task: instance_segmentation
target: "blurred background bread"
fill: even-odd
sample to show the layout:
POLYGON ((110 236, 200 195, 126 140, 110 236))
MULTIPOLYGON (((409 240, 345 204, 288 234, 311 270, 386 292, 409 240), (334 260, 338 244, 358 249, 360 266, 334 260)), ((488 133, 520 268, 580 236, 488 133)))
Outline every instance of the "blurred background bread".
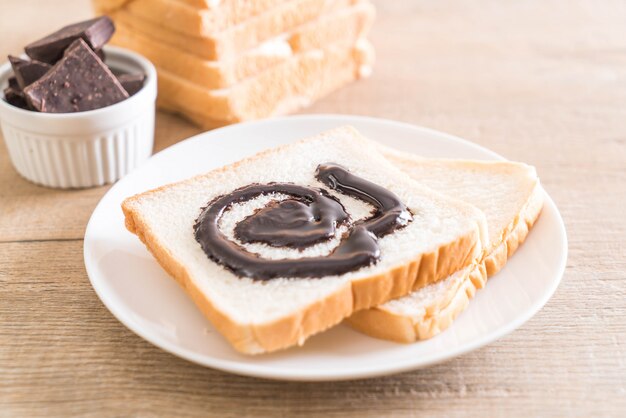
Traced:
POLYGON ((203 128, 208 129, 233 123, 291 113, 307 106, 316 100, 350 82, 371 74, 374 57, 373 48, 366 38, 375 16, 374 6, 368 0, 256 0, 252 1, 234 0, 213 1, 191 0, 93 0, 95 13, 107 13, 115 22, 117 30, 111 43, 140 52, 156 65, 159 76, 159 107, 179 114, 203 128))

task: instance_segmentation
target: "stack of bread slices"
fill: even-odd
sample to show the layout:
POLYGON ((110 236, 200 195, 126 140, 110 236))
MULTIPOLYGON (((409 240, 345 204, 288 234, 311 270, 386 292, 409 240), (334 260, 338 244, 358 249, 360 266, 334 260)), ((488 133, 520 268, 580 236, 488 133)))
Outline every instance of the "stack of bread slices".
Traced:
POLYGON ((158 106, 177 113, 207 129, 237 122, 283 114, 297 110, 349 82, 368 75, 371 71, 374 57, 372 45, 365 39, 375 15, 374 7, 366 0, 93 0, 96 12, 108 14, 115 21, 116 31, 111 43, 134 50, 152 61, 157 66, 159 87, 158 106))
MULTIPOLYGON (((429 159, 392 150, 365 138, 351 127, 340 127, 314 137, 270 150, 202 175, 128 198, 123 204, 127 228, 141 239, 166 271, 177 280, 205 315, 236 349, 247 354, 265 353, 302 344, 308 338, 345 320, 354 328, 374 337, 402 342, 412 342, 432 337, 446 329, 467 306, 476 291, 484 286, 488 277, 497 273, 525 239, 541 211, 544 194, 534 168, 518 162, 429 159), (215 248, 215 242, 202 247, 194 236, 194 226, 203 210, 221 197, 251 185, 295 184, 299 186, 322 187, 342 204, 349 214, 351 228, 362 226, 365 218, 385 215, 336 188, 343 180, 337 176, 334 183, 323 184, 315 172, 328 163, 338 164, 352 174, 394 194, 411 212, 411 221, 402 228, 376 238, 380 252, 378 261, 348 272, 318 273, 324 260, 317 258, 312 277, 278 276, 269 280, 258 280, 254 275, 242 276, 203 253, 203 248, 215 248)), ((252 201, 239 200, 223 212, 223 218, 216 221, 221 234, 234 245, 253 252, 261 262, 294 259, 295 263, 310 262, 311 257, 330 257, 339 248, 337 242, 322 242, 302 250, 255 243, 248 247, 232 233, 237 220, 247 219, 263 207, 273 207, 282 197, 275 193, 252 201)), ((344 239, 344 232, 338 231, 336 241, 344 239)))

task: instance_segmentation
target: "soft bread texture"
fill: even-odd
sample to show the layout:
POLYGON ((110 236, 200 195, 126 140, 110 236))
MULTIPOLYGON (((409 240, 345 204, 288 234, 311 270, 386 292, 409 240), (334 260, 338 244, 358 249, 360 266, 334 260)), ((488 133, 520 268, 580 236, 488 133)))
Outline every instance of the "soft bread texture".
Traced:
POLYGON ((95 12, 98 14, 106 14, 115 10, 125 5, 129 0, 92 0, 92 4, 95 12))
MULTIPOLYGON (((379 154, 373 143, 360 136, 352 127, 341 127, 302 141, 267 151, 239 162, 191 179, 137 195, 125 200, 122 205, 128 229, 140 238, 165 270, 177 280, 207 317, 235 348, 243 353, 254 354, 273 351, 304 343, 307 338, 336 324, 357 310, 378 305, 435 282, 478 262, 487 236, 485 216, 478 209, 461 201, 443 196, 414 182, 379 154), (378 240, 382 258, 375 264, 343 275, 311 279, 273 279, 265 283, 238 277, 208 259, 194 238, 192 227, 203 206, 213 198, 252 183, 287 182, 320 187, 314 176, 317 164, 334 161, 354 173, 392 191, 408 206, 415 217, 408 226, 378 240)), ((364 204, 347 196, 335 194, 355 218, 364 204)))
POLYGON ((543 202, 543 193, 533 167, 513 162, 485 162, 473 161, 424 159, 384 148, 379 148, 393 164, 424 184, 447 195, 457 197, 480 208, 487 216, 490 245, 485 248, 485 258, 474 268, 467 268, 438 283, 426 287, 409 295, 370 309, 357 312, 347 320, 352 327, 374 337, 402 342, 409 342, 430 338, 446 329, 466 307, 476 291, 484 286, 487 277, 497 273, 524 240, 540 213, 543 202))
POLYGON ((267 40, 288 32, 301 25, 353 4, 353 0, 294 0, 280 4, 274 8, 234 26, 230 26, 221 31, 204 36, 199 33, 193 34, 180 32, 180 28, 187 27, 191 24, 168 27, 168 20, 163 20, 161 16, 158 21, 148 20, 128 10, 132 2, 114 12, 109 13, 113 20, 148 36, 159 42, 167 44, 175 48, 201 57, 208 60, 231 59, 249 49, 253 48, 267 40))
POLYGON ((253 16, 267 9, 288 0, 257 0, 253 1, 245 0, 172 0, 198 9, 207 9, 207 12, 216 14, 211 18, 215 20, 222 19, 226 19, 230 22, 236 22, 248 17, 253 16))
POLYGON ((367 3, 359 3, 355 6, 347 7, 300 26, 291 32, 269 40, 256 47, 228 60, 211 61, 178 49, 165 43, 154 40, 149 36, 126 26, 123 22, 118 22, 112 44, 135 50, 150 59, 160 71, 165 71, 208 89, 218 89, 227 87, 291 58, 296 54, 312 50, 319 50, 331 45, 337 46, 341 45, 352 46, 369 31, 375 15, 374 7, 367 3))
MULTIPOLYGON (((294 3, 298 0, 262 0, 231 2, 225 2, 212 8, 202 8, 194 7, 176 0, 131 0, 125 8, 131 13, 142 18, 165 27, 174 31, 196 37, 211 37, 223 31, 249 20, 267 18, 268 11, 274 11, 277 15, 294 9, 288 3, 294 3), (162 18, 167 15, 166 21, 162 18)), ((285 20, 289 15, 280 16, 281 20, 285 20)), ((299 3, 300 7, 305 3, 299 3)))
POLYGON ((297 110, 349 82, 359 78, 372 66, 374 57, 373 50, 367 41, 362 40, 352 47, 331 46, 323 50, 313 50, 299 54, 253 77, 248 78, 227 89, 209 90, 162 70, 157 73, 160 91, 157 104, 163 109, 176 112, 207 129, 235 122, 285 114, 297 110))
POLYGON ((154 10, 149 9, 154 4, 152 0, 91 0, 95 11, 100 14, 116 10, 131 2, 139 3, 138 10, 148 18, 168 16, 174 16, 174 21, 178 23, 186 16, 195 14, 199 17, 192 17, 197 23, 198 27, 206 26, 216 28, 222 28, 239 23, 246 19, 259 14, 287 0, 256 0, 252 1, 246 0, 167 0, 159 1, 154 10), (165 12, 165 15, 158 15, 156 11, 165 12))

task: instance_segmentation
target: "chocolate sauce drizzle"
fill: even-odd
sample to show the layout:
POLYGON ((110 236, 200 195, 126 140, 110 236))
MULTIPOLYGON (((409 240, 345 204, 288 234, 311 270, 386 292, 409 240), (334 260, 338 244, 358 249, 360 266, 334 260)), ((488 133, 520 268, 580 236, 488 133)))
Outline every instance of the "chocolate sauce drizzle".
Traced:
POLYGON ((304 196, 303 201, 292 199, 286 199, 278 202, 274 201, 237 224, 234 231, 235 238, 244 243, 263 243, 275 247, 282 247, 286 246, 301 249, 329 239, 335 236, 336 226, 347 223, 349 216, 342 205, 323 189, 311 189, 317 192, 311 200, 304 196))
POLYGON ((240 276, 260 280, 267 280, 278 277, 295 278, 309 278, 339 275, 373 264, 380 258, 380 250, 376 240, 408 224, 412 218, 408 209, 396 195, 384 188, 350 173, 344 168, 332 162, 317 166, 316 178, 332 190, 363 200, 376 208, 371 216, 364 220, 355 222, 336 248, 328 256, 293 259, 265 259, 248 251, 241 245, 228 239, 219 229, 219 219, 233 204, 245 202, 261 195, 284 194, 291 198, 272 203, 239 222, 235 229, 235 238, 244 243, 260 242, 276 247, 290 247, 300 249, 335 237, 337 226, 349 223, 349 216, 343 206, 323 189, 301 186, 289 183, 252 184, 241 188, 213 200, 203 209, 194 226, 195 237, 209 258, 240 276))

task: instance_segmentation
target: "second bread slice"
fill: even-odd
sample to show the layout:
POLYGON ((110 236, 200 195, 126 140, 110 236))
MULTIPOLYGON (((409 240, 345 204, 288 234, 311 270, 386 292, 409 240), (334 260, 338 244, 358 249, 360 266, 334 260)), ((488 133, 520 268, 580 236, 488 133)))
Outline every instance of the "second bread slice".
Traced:
POLYGON ((543 201, 543 193, 534 168, 525 164, 506 161, 474 161, 435 159, 427 159, 382 148, 383 154, 398 167, 412 177, 419 180, 424 184, 449 196, 455 196, 481 209, 487 217, 490 244, 485 248, 483 260, 473 268, 466 268, 437 283, 376 307, 358 312, 348 319, 348 323, 356 329, 374 337, 402 342, 411 342, 431 337, 446 329, 467 306, 475 291, 483 287, 487 278, 498 272, 517 248, 525 239, 541 210, 543 201))

